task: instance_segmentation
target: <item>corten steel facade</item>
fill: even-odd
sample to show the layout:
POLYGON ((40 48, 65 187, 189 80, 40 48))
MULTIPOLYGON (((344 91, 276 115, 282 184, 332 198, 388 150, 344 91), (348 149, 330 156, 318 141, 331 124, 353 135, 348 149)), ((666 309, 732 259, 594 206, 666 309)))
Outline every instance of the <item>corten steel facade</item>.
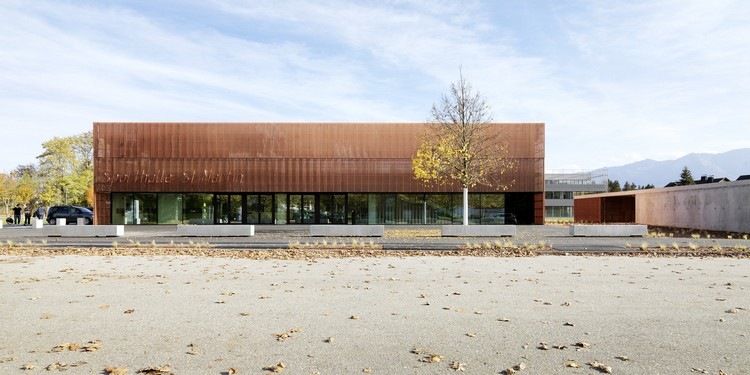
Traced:
MULTIPOLYGON (((280 224, 292 223, 425 224, 461 223, 460 186, 428 187, 413 178, 412 159, 425 131, 425 124, 403 123, 94 123, 94 159, 95 219, 98 224, 225 223, 280 224)), ((544 123, 494 124, 490 127, 508 140, 510 158, 516 161, 518 167, 502 176, 505 181, 514 181, 506 192, 480 186, 470 189, 470 218, 473 223, 487 223, 500 217, 515 216, 520 224, 544 224, 544 123)))
POLYGON ((735 181, 652 189, 635 190, 582 196, 575 198, 575 221, 593 223, 634 223, 659 226, 746 233, 750 233, 750 208, 747 204, 750 200, 750 181, 735 181))

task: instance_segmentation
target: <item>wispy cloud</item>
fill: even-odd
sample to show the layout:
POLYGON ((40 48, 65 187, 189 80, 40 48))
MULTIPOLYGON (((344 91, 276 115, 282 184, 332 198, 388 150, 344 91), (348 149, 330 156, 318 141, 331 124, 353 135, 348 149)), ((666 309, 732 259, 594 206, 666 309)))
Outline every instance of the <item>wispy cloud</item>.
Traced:
POLYGON ((15 1, 0 3, 0 116, 14 156, 0 162, 0 170, 34 162, 43 140, 88 131, 94 121, 424 121, 430 106, 457 76, 459 67, 493 106, 496 122, 547 122, 547 166, 551 168, 590 168, 622 164, 640 158, 670 158, 694 151, 713 152, 750 145, 750 109, 745 105, 750 89, 748 40, 750 36, 750 5, 740 1, 546 2, 518 3, 430 1, 351 2, 259 1, 214 0, 209 2, 101 2, 15 1))

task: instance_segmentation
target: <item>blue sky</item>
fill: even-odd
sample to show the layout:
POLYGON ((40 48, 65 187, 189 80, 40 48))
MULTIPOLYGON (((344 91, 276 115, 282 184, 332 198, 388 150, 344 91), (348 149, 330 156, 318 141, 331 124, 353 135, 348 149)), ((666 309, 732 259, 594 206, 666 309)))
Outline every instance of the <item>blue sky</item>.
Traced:
POLYGON ((0 1, 0 117, 3 141, 0 172, 37 161, 44 140, 86 132, 94 121, 383 122, 421 122, 427 119, 430 108, 457 78, 460 70, 492 107, 495 122, 546 122, 546 169, 594 169, 646 159, 670 160, 692 152, 721 152, 750 145, 750 2, 741 0, 609 1, 282 1, 199 0, 79 1, 0 1))

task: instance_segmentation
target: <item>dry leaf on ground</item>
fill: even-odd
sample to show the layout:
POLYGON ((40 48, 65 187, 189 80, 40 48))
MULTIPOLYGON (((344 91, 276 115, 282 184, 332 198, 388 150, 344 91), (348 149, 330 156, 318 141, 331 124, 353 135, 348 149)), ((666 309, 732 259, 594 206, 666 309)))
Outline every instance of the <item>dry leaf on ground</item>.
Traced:
POLYGON ((282 362, 276 363, 278 364, 268 366, 263 368, 263 370, 272 372, 273 373, 280 373, 284 371, 286 367, 284 363, 282 362))
POLYGON ((115 367, 108 367, 104 369, 104 372, 108 375, 126 375, 128 371, 128 369, 127 368, 115 367))
POLYGON ((152 366, 140 369, 137 373, 139 373, 149 375, 171 375, 172 373, 171 366, 169 365, 162 365, 158 366, 152 366))
POLYGON ((80 345, 76 343, 61 343, 56 346, 51 350, 52 352, 73 351, 77 351, 80 347, 80 345))

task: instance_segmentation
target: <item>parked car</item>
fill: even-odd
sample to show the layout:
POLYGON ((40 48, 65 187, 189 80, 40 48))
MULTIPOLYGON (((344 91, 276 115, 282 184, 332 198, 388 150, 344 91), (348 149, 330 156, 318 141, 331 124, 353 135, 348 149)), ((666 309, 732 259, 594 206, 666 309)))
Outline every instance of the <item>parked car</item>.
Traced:
POLYGON ((53 206, 48 209, 46 221, 52 225, 56 225, 58 219, 66 219, 66 224, 77 224, 77 218, 83 218, 86 225, 93 225, 93 212, 87 208, 75 206, 53 206))

